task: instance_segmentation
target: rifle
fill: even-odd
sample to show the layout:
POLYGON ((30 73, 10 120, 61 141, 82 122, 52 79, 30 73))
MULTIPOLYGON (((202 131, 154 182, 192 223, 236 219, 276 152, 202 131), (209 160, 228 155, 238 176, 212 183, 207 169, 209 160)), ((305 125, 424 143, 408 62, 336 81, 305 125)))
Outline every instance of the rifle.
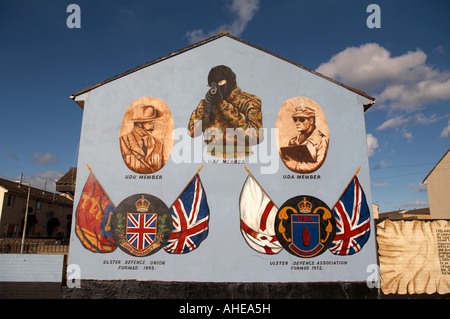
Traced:
MULTIPOLYGON (((214 106, 211 102, 205 101, 205 127, 209 127, 215 120, 214 111, 214 106)), ((212 95, 216 95, 218 90, 218 87, 216 83, 212 81, 211 86, 209 93, 212 95)))

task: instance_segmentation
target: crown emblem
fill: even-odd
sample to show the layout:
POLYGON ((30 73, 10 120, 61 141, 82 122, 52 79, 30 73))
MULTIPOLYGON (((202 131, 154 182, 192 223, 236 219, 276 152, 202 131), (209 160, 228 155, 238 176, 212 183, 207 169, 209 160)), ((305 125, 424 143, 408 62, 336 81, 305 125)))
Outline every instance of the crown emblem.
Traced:
POLYGON ((138 212, 147 212, 149 208, 150 204, 150 202, 144 198, 144 195, 142 195, 142 198, 137 201, 136 201, 135 205, 138 212))
POLYGON ((306 200, 306 197, 304 197, 303 201, 301 201, 298 205, 298 206, 300 213, 310 213, 312 209, 312 205, 313 206, 310 202, 306 200))

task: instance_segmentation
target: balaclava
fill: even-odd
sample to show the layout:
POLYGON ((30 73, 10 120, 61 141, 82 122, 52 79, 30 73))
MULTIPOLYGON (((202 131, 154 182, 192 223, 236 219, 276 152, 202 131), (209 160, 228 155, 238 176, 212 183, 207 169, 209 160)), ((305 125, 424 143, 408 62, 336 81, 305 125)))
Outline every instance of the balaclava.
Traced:
POLYGON ((208 75, 208 84, 211 85, 214 81, 218 86, 222 94, 224 99, 228 98, 231 92, 235 89, 237 85, 236 80, 236 74, 229 67, 222 65, 218 65, 220 66, 213 67, 210 71, 208 75), (226 84, 220 86, 219 84, 222 80, 226 80, 226 84))

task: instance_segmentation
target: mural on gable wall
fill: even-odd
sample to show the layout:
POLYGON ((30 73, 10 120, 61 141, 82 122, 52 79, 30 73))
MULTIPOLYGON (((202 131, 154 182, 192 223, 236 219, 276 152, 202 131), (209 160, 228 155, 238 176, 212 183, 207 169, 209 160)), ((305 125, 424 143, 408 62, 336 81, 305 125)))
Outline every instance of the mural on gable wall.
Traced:
POLYGON ((143 97, 133 102, 127 110, 124 116, 120 132, 120 146, 123 159, 128 168, 136 173, 143 174, 149 174, 157 172, 165 165, 169 158, 173 144, 173 140, 172 135, 174 127, 173 120, 170 110, 166 103, 160 99, 152 97, 143 97))
MULTIPOLYGON (((93 252, 110 253, 118 246, 127 254, 138 257, 144 257, 155 253, 162 248, 169 254, 185 254, 195 250, 208 235, 210 213, 205 192, 198 173, 194 176, 169 209, 159 198, 149 194, 137 194, 124 199, 116 208, 89 167, 91 171, 77 209, 76 233, 85 248, 93 252)), ((265 254, 278 254, 283 248, 298 257, 307 258, 319 255, 329 248, 334 254, 347 255, 360 251, 369 237, 370 213, 365 202, 364 193, 355 177, 351 185, 352 192, 347 199, 340 202, 331 210, 320 199, 307 195, 301 195, 290 199, 279 209, 247 168, 249 174, 241 192, 239 200, 241 220, 240 224, 241 232, 247 244, 256 251, 265 254), (356 233, 349 225, 362 229, 356 240, 350 236, 356 233), (360 204, 356 207, 363 213, 357 213, 353 206, 355 201, 360 204)), ((228 157, 249 154, 250 146, 261 142, 262 135, 256 133, 262 126, 261 101, 258 97, 241 91, 236 84, 234 72, 224 65, 212 68, 208 78, 211 88, 191 116, 188 133, 197 134, 201 124, 206 143, 214 144, 213 155, 228 157), (236 144, 239 139, 235 132, 241 132, 247 136, 244 144, 236 144), (222 147, 232 139, 232 151, 221 152, 222 147), (208 135, 211 128, 220 129, 222 133, 215 135, 208 135), (228 110, 235 118, 225 116, 222 110, 228 110), (253 123, 257 129, 248 128, 247 121, 253 123), (213 94, 217 94, 221 97, 214 100, 213 94), (225 128, 233 128, 228 135, 225 128)), ((172 134, 174 125, 170 110, 163 100, 152 97, 144 97, 133 102, 128 108, 123 118, 120 133, 120 146, 123 159, 128 168, 137 173, 148 174, 158 172, 168 160, 173 144, 172 134)), ((298 173, 307 173, 317 170, 325 161, 329 140, 328 126, 320 106, 311 99, 304 97, 296 97, 287 100, 281 107, 277 119, 276 126, 280 131, 278 142, 280 157, 288 168, 298 173)))
POLYGON ((314 101, 305 97, 295 97, 288 100, 281 106, 277 119, 276 126, 279 130, 278 146, 281 159, 288 169, 297 173, 310 173, 315 171, 320 168, 325 161, 329 144, 329 134, 327 122, 320 106, 314 101))
POLYGON ((201 243, 207 238, 209 227, 209 207, 207 202, 206 193, 201 182, 199 173, 203 166, 196 173, 169 209, 163 201, 155 196, 143 193, 130 196, 125 199, 116 207, 89 166, 90 172, 76 210, 76 234, 84 248, 95 253, 112 253, 118 245, 124 253, 138 257, 143 257, 154 254, 162 248, 169 254, 186 254, 198 248, 201 243))
POLYGON ((240 212, 240 224, 241 232, 247 244, 257 252, 265 254, 277 254, 284 248, 293 255, 303 258, 311 258, 321 254, 328 249, 331 253, 342 256, 355 254, 362 250, 370 235, 370 212, 364 191, 361 186, 357 177, 358 169, 338 200, 331 209, 321 200, 309 195, 300 195, 287 200, 279 209, 249 170, 246 168, 249 174, 241 191, 239 200, 240 212))
POLYGON ((73 227, 77 236, 71 246, 71 263, 79 263, 85 270, 84 277, 99 279, 235 282, 300 281, 365 280, 367 266, 373 259, 374 246, 365 247, 370 237, 371 212, 362 188, 371 184, 363 146, 365 139, 364 125, 356 121, 362 110, 359 100, 350 98, 354 93, 342 93, 340 88, 319 77, 304 77, 304 70, 278 67, 285 62, 252 50, 231 51, 222 56, 223 48, 219 41, 219 47, 205 45, 198 48, 200 54, 173 55, 173 62, 158 61, 157 67, 146 67, 133 72, 133 76, 125 76, 114 86, 105 85, 95 89, 86 101, 90 111, 85 113, 80 152, 77 196, 78 200, 73 227), (245 83, 254 77, 254 70, 268 67, 272 78, 261 78, 247 93, 245 83), (343 109, 357 125, 345 127, 333 120, 343 109), (109 106, 115 120, 105 126, 99 119, 109 106), (360 164, 363 168, 362 185, 353 173, 360 164), (178 90, 172 90, 173 85, 188 78, 192 81, 178 90), (180 61, 198 66, 194 69, 180 67, 180 61), (286 86, 286 79, 297 74, 299 78, 286 86), (107 129, 109 133, 101 140, 96 137, 107 129), (153 82, 161 73, 166 81, 153 82), (115 96, 104 94, 111 90, 118 90, 115 96), (328 152, 330 140, 335 152, 328 152), (237 52, 237 57, 229 57, 230 52, 237 52))
POLYGON ((237 82, 236 75, 230 67, 222 65, 211 68, 207 80, 210 88, 206 93, 205 98, 201 100, 196 109, 192 112, 188 126, 188 132, 191 137, 195 137, 199 136, 203 133, 205 142, 208 146, 208 152, 213 156, 225 158, 225 157, 240 158, 252 155, 251 146, 263 142, 261 100, 258 96, 242 91, 237 82))
MULTIPOLYGON (((90 168, 90 173, 76 211, 76 234, 83 246, 88 250, 99 253, 111 253, 119 246, 127 254, 138 257, 144 257, 155 253, 162 248, 169 254, 186 254, 198 248, 208 235, 210 212, 204 189, 199 176, 200 168, 169 209, 163 201, 153 195, 145 194, 132 195, 125 199, 116 207, 90 168)), ((327 248, 335 255, 351 255, 360 251, 370 237, 370 214, 365 195, 356 175, 359 169, 332 209, 319 199, 309 195, 300 195, 287 200, 279 209, 247 168, 248 175, 239 197, 241 233, 247 244, 257 252, 265 254, 277 254, 284 248, 296 257, 309 258, 322 254, 327 248)))

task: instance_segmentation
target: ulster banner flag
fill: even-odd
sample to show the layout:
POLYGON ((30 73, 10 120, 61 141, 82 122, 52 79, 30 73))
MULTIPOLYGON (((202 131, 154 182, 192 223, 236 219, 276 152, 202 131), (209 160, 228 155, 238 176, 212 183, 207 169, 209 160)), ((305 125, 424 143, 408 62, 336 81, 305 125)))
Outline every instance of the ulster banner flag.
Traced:
POLYGON ((197 171, 197 173, 193 178, 170 209, 173 226, 171 235, 167 243, 164 248, 166 252, 173 254, 184 254, 195 250, 208 235, 209 219, 209 209, 205 193, 197 171))
POLYGON ((331 244, 329 249, 333 254, 340 255, 351 255, 359 252, 367 241, 370 235, 370 213, 364 192, 360 184, 356 174, 333 209, 333 213, 336 220, 336 235, 334 240, 331 244))
POLYGON ((241 233, 249 246, 258 252, 268 254, 277 254, 283 249, 277 239, 274 228, 275 219, 278 209, 273 202, 261 187, 248 170, 249 174, 245 182, 240 195, 240 222, 241 233))
POLYGON ((111 217, 114 211, 115 207, 113 203, 110 199, 89 167, 90 174, 82 192, 76 211, 76 234, 84 247, 92 252, 107 253, 114 251, 116 249, 116 245, 112 237, 110 225, 111 217))

